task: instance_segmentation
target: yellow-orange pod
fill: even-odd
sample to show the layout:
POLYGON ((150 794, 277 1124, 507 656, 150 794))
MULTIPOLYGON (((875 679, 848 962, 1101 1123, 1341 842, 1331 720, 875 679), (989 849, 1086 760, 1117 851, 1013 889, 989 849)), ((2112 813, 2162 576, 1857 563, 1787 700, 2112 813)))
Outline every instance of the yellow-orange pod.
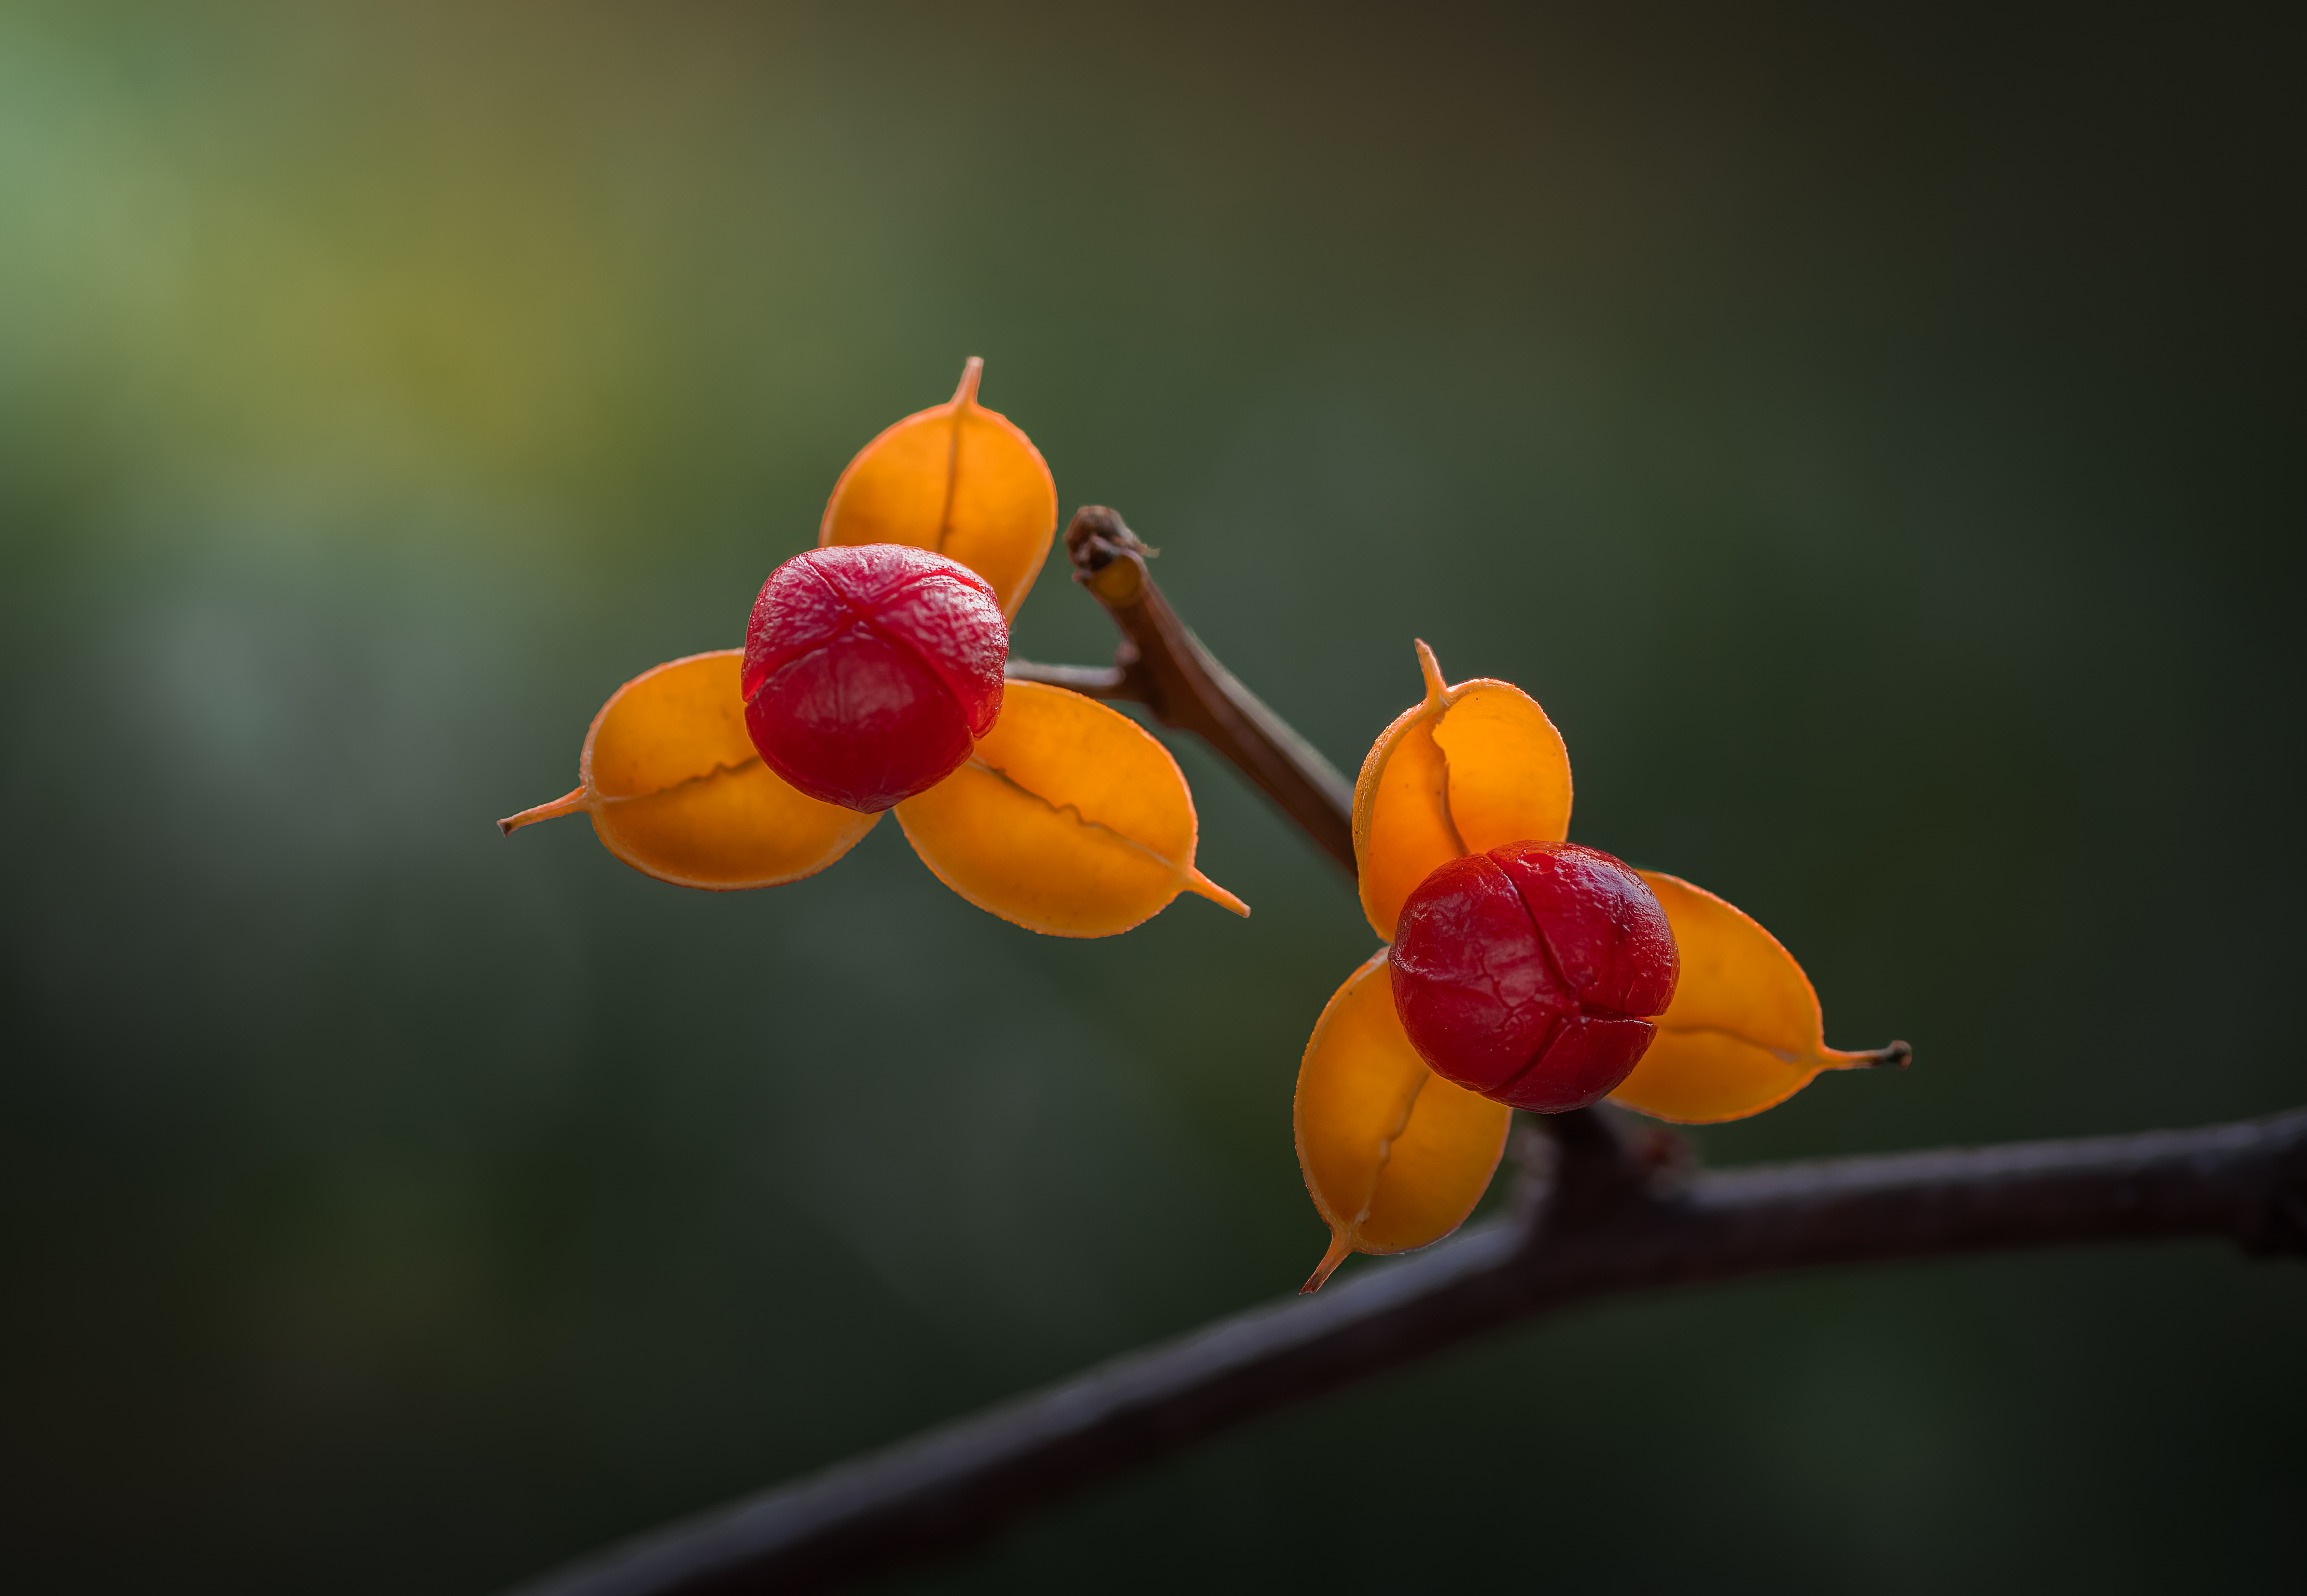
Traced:
POLYGON ((938 785, 896 806, 899 821, 919 856, 939 879, 971 903, 1030 930, 1068 937, 1099 937, 1124 931, 1156 914, 1182 891, 1196 893, 1246 916, 1248 907, 1195 868, 1197 823, 1190 792, 1170 751, 1128 717, 1083 695, 1042 683, 1008 682, 999 721, 962 767, 938 785))
POLYGON ((1656 1118, 1686 1123, 1723 1121, 1750 1116, 1787 1100, 1822 1071, 1904 1061, 1904 1044, 1865 1051, 1847 1051, 1825 1046, 1821 1003, 1800 964, 1767 930, 1733 905, 1678 878, 1654 871, 1640 872, 1664 907, 1677 943, 1680 974, 1672 1003, 1656 1021, 1658 1034, 1610 1100, 1656 1118))
POLYGON ((1404 900, 1432 871, 1450 860, 1523 840, 1558 842, 1567 836, 1573 794, 1569 762, 1562 737, 1538 703, 1510 683, 1483 678, 1445 687, 1432 650, 1421 640, 1416 645, 1427 691, 1424 700, 1403 714, 1377 739, 1362 766, 1354 794, 1353 834, 1361 903, 1380 939, 1392 941, 1404 900))
POLYGON ((1393 1000, 1385 950, 1380 949, 1336 991, 1318 1018, 1301 1060, 1293 1110, 1297 1152, 1310 1196, 1333 1235, 1329 1248, 1303 1291, 1315 1291, 1351 1252, 1390 1254, 1425 1246, 1459 1228, 1486 1190, 1504 1150, 1513 1111, 1431 1073, 1402 1028, 1393 1000))
POLYGON ((796 791, 763 765, 746 732, 739 682, 741 650, 721 650, 682 658, 655 667, 617 689, 594 718, 579 753, 579 786, 568 794, 498 822, 507 833, 536 821, 581 811, 588 815, 601 842, 617 857, 648 875, 681 886, 727 891, 778 885, 815 874, 846 854, 879 819, 819 802, 796 791))
POLYGON ((899 544, 936 551, 975 571, 994 588, 1005 615, 1014 617, 1049 553, 1056 527, 1058 498, 1049 466, 1025 433, 1004 416, 975 402, 983 362, 971 356, 952 400, 908 416, 888 427, 853 459, 833 488, 821 523, 819 545, 899 544))

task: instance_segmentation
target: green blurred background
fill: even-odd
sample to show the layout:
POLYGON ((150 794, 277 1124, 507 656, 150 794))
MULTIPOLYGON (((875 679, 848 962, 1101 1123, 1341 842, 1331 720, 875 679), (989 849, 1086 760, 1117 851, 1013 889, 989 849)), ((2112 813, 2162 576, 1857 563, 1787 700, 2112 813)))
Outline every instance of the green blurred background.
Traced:
MULTIPOLYGON (((501 840, 493 818, 565 790, 592 710, 653 662, 736 641, 757 584, 803 545, 839 468, 883 424, 948 396, 965 355, 1054 465, 1062 502, 1120 506, 1205 639, 1345 769, 1419 688, 1410 639, 1539 696, 1574 751, 1580 838, 1730 896, 1805 959, 1841 1044, 1915 1042, 1910 1074, 1829 1078, 1780 1111, 1702 1137, 1715 1162, 2191 1123, 2307 1101, 2292 1007, 2301 955, 2302 95, 2277 11, 2106 13, 1408 10, 427 3, 41 4, 0 4, 0 915, 3 1580, 12 1591, 486 1592, 562 1558, 1295 1287, 1323 1245, 1291 1154, 1291 1082, 1311 1019, 1372 942, 1347 882, 1217 762, 1188 745, 1209 871, 1256 905, 1247 923, 1190 898, 1126 939, 1073 945, 1018 931, 941 890, 887 826, 828 875, 761 895, 689 895, 625 871, 573 820, 501 840)), ((892 1591, 1265 1589, 2294 1590, 2307 1477, 2307 1271, 2183 1247, 1902 1267, 1658 1296, 1507 1334, 1099 1490, 892 1591)), ((1093 663, 1112 643, 1097 606, 1052 574, 1023 611, 1020 653, 1093 663)))

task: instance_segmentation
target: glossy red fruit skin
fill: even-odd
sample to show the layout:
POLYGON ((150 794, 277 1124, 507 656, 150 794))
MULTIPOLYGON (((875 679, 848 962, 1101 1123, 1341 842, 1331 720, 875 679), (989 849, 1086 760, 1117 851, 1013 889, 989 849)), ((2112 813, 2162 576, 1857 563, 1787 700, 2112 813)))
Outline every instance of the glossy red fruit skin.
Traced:
POLYGON ((836 545, 809 551, 780 565, 765 582, 751 613, 741 674, 748 734, 769 768, 808 795, 862 812, 878 812, 941 781, 967 758, 974 740, 991 731, 1000 711, 1008 628, 993 588, 973 571, 939 554, 905 545, 836 545))
POLYGON ((1522 842, 1445 862, 1431 873, 1407 899, 1389 959, 1395 1007, 1412 1043, 1429 1067, 1450 1081, 1515 1107, 1553 1113, 1586 1106, 1606 1096, 1633 1070, 1656 1032, 1649 1017, 1665 1012, 1678 976, 1678 953, 1663 908, 1638 874, 1610 855, 1575 845, 1522 842))

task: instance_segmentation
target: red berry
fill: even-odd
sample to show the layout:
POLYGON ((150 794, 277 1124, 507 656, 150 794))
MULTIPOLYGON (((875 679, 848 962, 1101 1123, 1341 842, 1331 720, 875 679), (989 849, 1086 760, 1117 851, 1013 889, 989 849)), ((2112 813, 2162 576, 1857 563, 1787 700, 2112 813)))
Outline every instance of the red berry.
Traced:
POLYGON ((1663 909, 1639 874, 1608 854, 1574 845, 1522 842, 1444 863, 1408 897, 1390 957, 1391 983, 1398 1015, 1422 1059, 1444 1077, 1511 1106, 1553 1113, 1585 1106, 1607 1095, 1630 1073, 1655 1034, 1648 1017, 1665 1011, 1679 972, 1677 947, 1663 909))
POLYGON ((795 556, 772 572, 751 611, 741 678, 748 733, 766 763, 792 785, 815 798, 864 812, 878 812, 938 783, 957 768, 999 716, 1008 641, 1007 625, 993 588, 973 571, 941 555, 906 545, 827 546, 795 556))

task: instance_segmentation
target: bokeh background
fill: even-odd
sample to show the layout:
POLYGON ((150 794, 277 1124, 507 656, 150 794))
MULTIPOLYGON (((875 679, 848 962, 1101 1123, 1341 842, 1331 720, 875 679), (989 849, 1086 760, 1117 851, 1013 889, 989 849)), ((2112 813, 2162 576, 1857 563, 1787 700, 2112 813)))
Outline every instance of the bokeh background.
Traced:
MULTIPOLYGON (((759 895, 689 895, 624 870, 574 820, 501 839, 493 818, 565 790, 592 710, 644 666, 736 640, 754 588, 804 545, 839 468, 883 424, 948 396, 965 355, 1053 463, 1063 503, 1111 502, 1162 553, 1160 579, 1218 654, 1346 769, 1419 688, 1410 639, 1539 695, 1573 748, 1581 839, 1707 883, 1759 915, 1807 962, 1840 1043, 1916 1043, 1910 1074, 1827 1079, 1781 1111, 1702 1136, 1715 1162, 2202 1122, 2307 1100, 2299 1039, 2303 97, 2277 10, 1780 11, 826 5, 7 0, 0 8, 0 1581, 14 1591, 485 1592, 563 1558, 1295 1287, 1323 1245, 1290 1147, 1291 1082, 1311 1019, 1371 943, 1345 880, 1195 745, 1205 868, 1256 905, 1247 923, 1189 899, 1126 939, 1073 945, 1016 931, 941 890, 888 826, 826 876, 759 895)), ((1270 1589, 2294 1590, 2307 1471, 2307 1272, 2206 1246, 1934 1264, 1657 1296, 1505 1334, 1102 1489, 888 1591, 1270 1589)), ((1050 574, 1022 614, 1020 653, 1095 663, 1112 642, 1097 606, 1050 574)))

